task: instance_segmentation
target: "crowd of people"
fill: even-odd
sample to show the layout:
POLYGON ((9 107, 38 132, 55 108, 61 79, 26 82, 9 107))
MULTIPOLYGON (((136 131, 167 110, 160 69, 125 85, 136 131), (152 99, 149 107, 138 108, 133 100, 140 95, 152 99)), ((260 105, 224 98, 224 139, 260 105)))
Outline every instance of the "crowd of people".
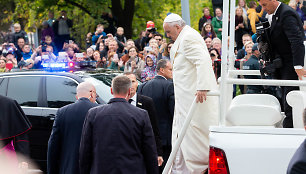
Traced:
MULTIPOLYGON (((48 20, 43 22, 40 39, 41 45, 36 48, 28 44, 28 38, 26 32, 22 30, 20 24, 14 24, 14 33, 7 35, 6 38, 7 42, 2 45, 0 63, 0 72, 5 72, 10 71, 15 68, 24 69, 41 68, 43 62, 55 62, 60 60, 68 62, 73 61, 77 62, 84 61, 96 61, 96 68, 105 68, 119 70, 126 72, 132 72, 137 74, 137 78, 143 82, 150 80, 156 75, 156 64, 159 59, 170 59, 170 50, 173 42, 157 32, 153 21, 147 21, 146 30, 141 32, 136 40, 127 39, 124 34, 124 28, 118 27, 116 33, 108 29, 105 33, 103 24, 98 24, 95 32, 88 32, 86 39, 86 49, 83 53, 78 45, 70 36, 70 31, 72 27, 72 20, 69 19, 66 11, 61 11, 59 19, 54 19, 54 12, 49 12, 48 20)), ((261 6, 254 1, 250 1, 248 6, 244 0, 239 0, 235 12, 235 49, 236 61, 246 62, 252 53, 252 51, 247 52, 246 43, 250 46, 248 50, 252 49, 252 44, 256 43, 256 29, 255 24, 268 16, 261 6)), ((216 78, 220 77, 220 61, 222 53, 222 3, 219 5, 217 1, 213 1, 213 5, 214 15, 211 15, 211 10, 208 6, 203 8, 203 17, 199 18, 198 28, 203 38, 210 53, 216 78)), ((293 0, 288 4, 297 11, 302 21, 306 20, 303 3, 293 0)), ((236 63, 236 68, 243 69, 243 63, 236 63)), ((240 92, 246 91, 240 88, 240 92)), ((306 32, 306 25, 304 29, 306 32)))
MULTIPOLYGON (((67 62, 96 61, 96 68, 106 68, 124 72, 124 76, 119 76, 113 80, 111 93, 115 96, 107 105, 92 109, 97 95, 94 87, 90 84, 80 84, 77 89, 77 96, 78 102, 60 109, 57 114, 49 142, 48 161, 48 169, 50 173, 60 170, 79 171, 78 157, 71 157, 75 160, 69 169, 58 164, 58 155, 62 152, 76 154, 80 148, 80 173, 119 171, 127 173, 157 173, 157 166, 164 165, 171 151, 171 145, 176 142, 194 97, 197 103, 193 120, 190 127, 173 163, 172 173, 207 173, 208 157, 208 128, 212 125, 217 125, 218 101, 216 97, 207 96, 207 92, 217 89, 217 79, 220 75, 220 61, 222 53, 222 9, 214 5, 214 18, 210 14, 210 10, 207 6, 203 10, 203 16, 199 21, 199 32, 188 26, 178 14, 169 14, 165 19, 163 25, 166 38, 162 34, 157 32, 153 21, 147 21, 146 30, 141 32, 136 40, 128 39, 124 36, 124 28, 118 27, 115 34, 105 32, 103 24, 98 24, 94 33, 88 33, 86 40, 87 47, 85 52, 81 52, 79 47, 70 37, 69 29, 72 25, 65 11, 61 11, 61 18, 53 19, 51 13, 48 21, 43 23, 42 44, 35 49, 31 50, 31 46, 27 42, 27 36, 18 23, 14 25, 15 31, 12 35, 12 41, 2 45, 2 56, 0 60, 0 72, 6 72, 15 67, 23 69, 40 68, 43 62, 57 62, 59 58, 67 62), (72 140, 77 142, 74 148, 67 144, 59 144, 60 124, 66 124, 62 117, 70 117, 64 113, 68 110, 74 115, 80 115, 77 136, 72 140), (118 151, 118 147, 135 156, 137 166, 125 166, 131 161, 129 156, 118 151), (80 102, 87 103, 87 107, 82 112, 78 112, 80 102), (122 160, 115 159, 113 153, 124 156, 122 160), (96 138, 98 132, 104 133, 106 137, 96 138), (110 163, 113 159, 117 161, 120 168, 110 163), (112 139, 113 132, 121 139, 112 139), (100 113, 104 112, 107 116, 111 115, 115 121, 100 113), (137 79, 144 82, 139 88, 137 79), (143 116, 138 118, 132 113, 136 113, 143 116), (139 137, 139 131, 144 135, 139 137), (119 129, 114 130, 111 125, 119 129), (134 129, 127 129, 130 125, 134 129), (92 145, 97 148, 91 150, 92 145), (64 151, 59 148, 64 146, 64 151), (172 77, 172 65, 174 72, 172 77), (95 155, 95 152, 103 155, 95 155), (138 107, 147 111, 139 110, 138 107), (129 104, 135 105, 137 109, 129 104)), ((278 10, 290 11, 287 6, 275 0, 269 2, 271 7, 259 6, 252 0, 247 6, 244 0, 240 0, 236 8, 235 25, 236 62, 234 66, 238 69, 255 70, 260 69, 260 62, 261 54, 258 47, 255 25, 265 19, 275 25, 279 25, 277 19, 271 19, 271 14, 278 10)), ((294 24, 301 25, 304 19, 303 4, 290 0, 290 4, 300 17, 294 24)), ((263 86, 240 86, 241 93, 263 93, 263 86)), ((295 49, 305 48, 302 42, 304 36, 304 32, 296 36, 297 40, 295 49)), ((296 53, 299 60, 293 65, 304 67, 301 61, 304 56, 300 53, 296 53)), ((295 73, 292 65, 290 72, 293 80, 301 75, 295 73)), ((65 133, 76 130, 72 124, 65 133)), ((242 78, 261 78, 254 76, 246 76, 242 78)), ((69 162, 64 154, 62 161, 69 162)), ((306 30, 305 25, 296 30, 306 30)), ((261 5, 268 0, 259 0, 261 5)), ((287 44, 280 36, 279 41, 287 44)), ((291 89, 284 88, 285 93, 291 89)), ((288 110, 285 115, 290 115, 288 110)), ((279 77, 285 79, 288 77, 279 77)))

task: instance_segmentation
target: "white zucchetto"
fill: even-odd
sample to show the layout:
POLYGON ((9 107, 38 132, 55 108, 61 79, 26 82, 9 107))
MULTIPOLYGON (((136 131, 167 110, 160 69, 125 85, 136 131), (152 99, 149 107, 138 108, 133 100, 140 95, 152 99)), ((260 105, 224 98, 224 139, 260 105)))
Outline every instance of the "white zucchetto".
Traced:
POLYGON ((177 14, 172 13, 170 14, 164 19, 164 23, 168 23, 182 20, 182 18, 177 14))

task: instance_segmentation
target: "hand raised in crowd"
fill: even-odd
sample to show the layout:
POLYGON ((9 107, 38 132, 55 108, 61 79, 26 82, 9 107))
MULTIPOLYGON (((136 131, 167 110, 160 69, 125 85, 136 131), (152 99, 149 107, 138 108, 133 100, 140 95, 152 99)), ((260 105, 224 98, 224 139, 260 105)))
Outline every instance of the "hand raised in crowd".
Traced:
POLYGON ((9 43, 10 47, 11 47, 15 50, 17 50, 17 49, 14 44, 15 43, 9 43))
POLYGON ((131 66, 132 68, 136 68, 137 65, 135 61, 131 61, 131 66))
POLYGON ((103 57, 102 60, 102 62, 106 62, 107 61, 105 57, 103 57))
POLYGON ((123 66, 123 61, 120 59, 118 63, 118 66, 121 67, 123 66))
POLYGON ((101 43, 103 40, 103 35, 99 36, 99 37, 96 43, 101 43))
POLYGON ((113 57, 112 61, 116 63, 120 62, 119 61, 118 54, 114 54, 113 57))
POLYGON ((161 166, 162 165, 164 161, 162 156, 158 156, 158 166, 161 166))
POLYGON ((161 54, 166 47, 167 49, 167 42, 165 38, 164 40, 163 38, 162 43, 160 47, 159 51, 161 54))
POLYGON ((207 94, 208 90, 197 90, 197 93, 194 95, 197 96, 196 102, 199 103, 197 102, 203 103, 204 99, 206 102, 207 96, 207 94))
POLYGON ((87 38, 91 38, 92 37, 92 33, 90 32, 88 33, 87 34, 87 38))
POLYGON ((38 53, 42 51, 42 45, 41 45, 39 46, 35 49, 35 52, 38 53))
POLYGON ((63 50, 66 50, 69 46, 69 44, 65 42, 64 42, 63 46, 63 50))

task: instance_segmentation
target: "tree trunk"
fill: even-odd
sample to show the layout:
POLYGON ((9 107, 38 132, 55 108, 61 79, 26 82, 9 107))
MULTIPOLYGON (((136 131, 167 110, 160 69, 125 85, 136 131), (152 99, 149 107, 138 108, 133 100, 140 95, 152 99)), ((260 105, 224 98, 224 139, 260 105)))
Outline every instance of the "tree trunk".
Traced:
POLYGON ((111 9, 113 16, 116 16, 118 20, 118 27, 123 27, 124 29, 124 35, 128 38, 126 39, 132 38, 133 31, 132 26, 133 18, 134 14, 135 0, 125 0, 124 3, 124 9, 122 9, 121 1, 119 0, 112 0, 112 7, 111 9))

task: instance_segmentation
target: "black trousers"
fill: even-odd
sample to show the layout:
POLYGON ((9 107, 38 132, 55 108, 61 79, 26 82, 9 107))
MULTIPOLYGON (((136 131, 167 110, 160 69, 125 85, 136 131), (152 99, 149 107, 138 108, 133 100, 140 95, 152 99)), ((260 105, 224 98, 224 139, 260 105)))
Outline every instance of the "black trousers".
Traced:
POLYGON ((282 91, 282 103, 283 109, 285 113, 286 116, 283 122, 283 127, 286 128, 293 128, 292 110, 292 107, 288 105, 287 100, 286 102, 286 97, 289 92, 295 90, 299 90, 299 87, 285 86, 287 87, 281 87, 282 91))
POLYGON ((163 146, 163 155, 162 156, 164 161, 162 165, 162 166, 159 167, 159 173, 162 174, 162 172, 167 162, 171 152, 171 145, 165 145, 167 146, 163 146))

